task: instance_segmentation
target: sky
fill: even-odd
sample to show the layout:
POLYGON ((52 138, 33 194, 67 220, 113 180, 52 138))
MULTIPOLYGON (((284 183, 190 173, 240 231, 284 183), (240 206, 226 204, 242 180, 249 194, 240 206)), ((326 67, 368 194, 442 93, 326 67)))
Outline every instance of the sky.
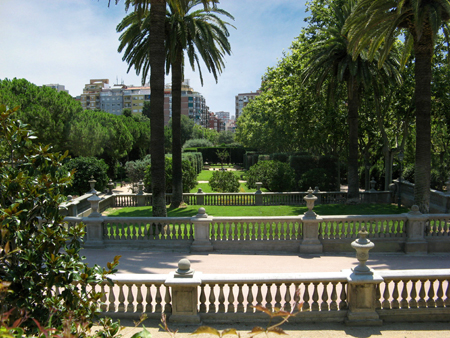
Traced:
MULTIPOLYGON (((72 96, 79 96, 90 79, 110 79, 110 84, 123 83, 130 85, 141 85, 141 79, 132 68, 127 74, 128 66, 122 59, 123 55, 117 52, 120 34, 116 32, 116 27, 126 14, 123 0, 116 6, 112 0, 109 9, 107 0, 0 0, 0 48, 0 79, 24 78, 37 85, 50 84, 63 84, 72 96)), ((193 72, 188 66, 185 70, 185 79, 189 79, 191 87, 202 94, 211 112, 226 111, 235 114, 235 94, 254 92, 261 86, 261 78, 269 67, 274 67, 283 56, 283 51, 288 52, 292 42, 300 33, 305 24, 305 0, 221 0, 218 7, 227 11, 235 17, 234 21, 227 20, 237 28, 230 27, 230 41, 232 54, 225 57, 225 68, 217 82, 204 66, 202 69, 204 84, 202 88, 198 73, 193 72)), ((170 83, 170 77, 166 77, 166 83, 170 83)))

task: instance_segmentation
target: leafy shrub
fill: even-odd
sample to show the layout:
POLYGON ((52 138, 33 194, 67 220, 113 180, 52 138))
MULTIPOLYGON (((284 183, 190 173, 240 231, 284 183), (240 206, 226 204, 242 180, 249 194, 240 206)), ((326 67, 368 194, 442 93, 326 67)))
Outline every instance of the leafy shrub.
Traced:
POLYGON ((86 328, 92 327, 94 318, 98 313, 101 294, 87 288, 90 283, 112 282, 106 274, 115 273, 119 257, 114 258, 114 263, 108 263, 108 270, 97 266, 89 267, 83 263, 80 255, 81 243, 85 233, 83 224, 67 227, 59 210, 59 204, 66 199, 63 193, 71 181, 73 172, 68 173, 61 163, 68 154, 51 153, 49 146, 34 145, 32 133, 20 121, 14 120, 12 116, 17 109, 7 111, 5 105, 0 105, 0 148, 10 155, 7 159, 0 161, 0 220, 0 283, 8 286, 8 292, 2 294, 1 310, 8 310, 7 319, 2 316, 2 324, 9 327, 22 320, 21 331, 30 334, 36 331, 36 322, 59 328, 64 322, 69 324, 69 331, 76 332, 78 323, 84 323, 86 328), (61 293, 51 292, 58 287, 61 293))
POLYGON ((202 153, 198 152, 185 152, 187 153, 182 153, 182 157, 183 161, 184 159, 188 160, 192 164, 195 169, 197 174, 198 174, 202 171, 203 167, 203 160, 202 153))
POLYGON ((229 171, 224 171, 220 170, 218 171, 214 171, 210 180, 209 181, 209 185, 213 191, 222 192, 239 192, 239 186, 240 188, 239 180, 234 174, 233 172, 229 171))
POLYGON ((213 143, 210 141, 206 139, 190 139, 185 142, 183 146, 183 149, 187 148, 204 147, 213 147, 213 143))
POLYGON ((262 182, 262 186, 268 190, 274 192, 278 192, 291 191, 294 184, 294 170, 287 163, 283 163, 278 161, 269 160, 259 162, 251 167, 247 172, 247 184, 248 188, 252 189, 256 188, 256 182, 262 182))
MULTIPOLYGON (((196 180, 197 174, 194 168, 188 160, 182 160, 182 172, 183 192, 188 192, 198 184, 196 180)), ((165 161, 166 187, 166 193, 172 193, 172 158, 166 156, 165 161)), ((146 169, 145 174, 144 183, 146 191, 151 191, 151 164, 146 169)))
POLYGON ((146 168, 151 164, 151 156, 147 155, 144 159, 140 160, 133 161, 129 161, 125 163, 125 169, 130 182, 138 182, 143 179, 144 181, 146 168))
POLYGON ((88 192, 90 188, 88 181, 93 177, 97 181, 95 185, 95 190, 102 191, 106 188, 108 181, 108 175, 107 177, 108 166, 103 159, 98 159, 94 157, 78 157, 69 160, 64 166, 68 171, 75 170, 73 184, 67 188, 66 193, 74 195, 82 195, 88 192))

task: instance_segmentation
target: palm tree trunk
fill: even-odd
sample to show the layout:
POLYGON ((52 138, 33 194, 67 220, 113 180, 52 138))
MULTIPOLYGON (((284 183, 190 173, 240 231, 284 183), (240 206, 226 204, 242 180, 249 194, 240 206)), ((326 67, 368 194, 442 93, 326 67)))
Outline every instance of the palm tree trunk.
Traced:
POLYGON ((172 64, 172 143, 172 156, 173 160, 172 187, 172 199, 171 208, 178 208, 183 202, 182 168, 181 133, 181 96, 182 74, 182 52, 181 50, 177 52, 176 60, 172 64))
POLYGON ((359 200, 359 190, 358 167, 358 110, 359 106, 358 85, 355 78, 351 78, 347 83, 348 89, 348 118, 347 118, 349 129, 349 144, 348 167, 348 201, 355 201, 359 200))
POLYGON ((151 69, 150 82, 151 90, 150 111, 151 133, 151 164, 152 186, 152 201, 153 216, 158 217, 167 217, 165 198, 165 166, 164 139, 164 76, 165 48, 164 44, 165 38, 165 26, 166 4, 166 0, 150 0, 151 6, 150 15, 149 58, 151 69))
POLYGON ((421 39, 414 44, 415 60, 415 94, 416 116, 416 144, 415 177, 414 202, 419 208, 422 213, 428 213, 429 211, 431 172, 431 126, 430 122, 431 108, 431 78, 432 70, 431 63, 433 51, 433 41, 429 27, 424 29, 421 39))

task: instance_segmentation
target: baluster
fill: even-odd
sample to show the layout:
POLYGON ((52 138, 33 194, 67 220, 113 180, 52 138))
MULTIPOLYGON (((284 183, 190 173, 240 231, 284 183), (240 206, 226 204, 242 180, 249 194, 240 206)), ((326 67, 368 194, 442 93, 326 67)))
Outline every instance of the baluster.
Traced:
POLYGON ((345 288, 346 288, 346 284, 345 284, 341 282, 341 291, 340 296, 339 309, 342 310, 347 309, 348 305, 347 302, 347 296, 345 288))
POLYGON ((309 290, 309 285, 312 283, 304 283, 305 289, 303 296, 303 304, 302 311, 306 311, 310 309, 310 305, 309 303, 310 299, 309 290))
POLYGON ((151 292, 151 283, 145 283, 146 289, 147 287, 146 298, 146 305, 145 312, 149 313, 153 313, 152 297, 151 292))
POLYGON ((252 230, 252 223, 250 222, 247 227, 246 230, 245 236, 245 240, 250 240, 250 236, 251 236, 250 234, 252 230))
POLYGON ((108 312, 116 312, 116 306, 115 302, 116 300, 114 292, 114 287, 110 285, 108 285, 109 289, 109 293, 108 298, 109 303, 108 312))
POLYGON ((243 286, 244 285, 240 284, 238 286, 238 294, 237 301, 238 299, 237 310, 235 311, 240 312, 244 312, 244 307, 243 303, 244 299, 243 290, 242 291, 243 286))
POLYGON ((107 300, 105 289, 105 283, 101 283, 101 294, 102 292, 101 301, 101 308, 100 306, 101 312, 106 312, 107 308, 106 302, 107 300))
POLYGON ((420 308, 424 308, 426 307, 426 303, 424 298, 426 294, 425 291, 425 281, 427 280, 419 280, 421 284, 419 292, 419 298, 420 296, 418 303, 418 307, 420 308))
POLYGON ((383 296, 382 308, 385 309, 390 309, 390 304, 389 300, 390 296, 389 287, 390 280, 386 279, 385 280, 385 287, 384 291, 383 296))
MULTIPOLYGON (((248 231, 248 226, 249 226, 247 222, 243 223, 241 227, 239 232, 239 236, 235 235, 235 238, 239 238, 240 240, 244 240, 245 238, 245 236, 248 231)), ((236 230, 238 230, 237 228, 236 230)))
POLYGON ((119 233, 120 239, 125 239, 125 228, 123 223, 117 223, 117 228, 119 229, 119 233))
POLYGON ((282 284, 283 283, 276 283, 275 286, 276 286, 275 303, 275 307, 281 309, 281 300, 282 300, 280 288, 282 284))
POLYGON ((127 301, 128 303, 127 308, 127 312, 134 312, 134 297, 133 295, 132 288, 134 284, 132 283, 127 285, 128 289, 127 301))
POLYGON ((328 303, 328 292, 327 288, 329 284, 329 282, 323 282, 323 287, 324 287, 322 295, 322 301, 320 305, 320 310, 323 311, 327 311, 329 310, 328 303))
POLYGON ((416 281, 411 280, 412 283, 410 296, 409 307, 412 308, 417 308, 417 303, 416 299, 417 295, 416 288, 416 281))
POLYGON ((141 288, 142 288, 142 284, 138 285, 139 284, 135 284, 137 288, 137 293, 136 302, 137 300, 136 312, 140 312, 139 313, 143 312, 143 298, 141 288))
POLYGON ((403 283, 403 285, 401 295, 400 308, 402 309, 406 309, 408 308, 408 304, 407 297, 408 297, 407 284, 408 281, 404 280, 403 283))
POLYGON ((273 284, 269 283, 267 285, 266 283, 267 289, 266 296, 265 298, 266 302, 265 307, 269 309, 273 308, 272 307, 272 302, 273 298, 271 289, 272 285, 273 284))
POLYGON ((266 223, 261 223, 261 229, 263 233, 262 232, 263 238, 263 240, 265 240, 269 239, 270 234, 268 234, 269 225, 266 223))
POLYGON ((292 301, 291 293, 291 285, 293 285, 293 283, 289 284, 290 283, 285 283, 286 290, 284 300, 284 307, 283 305, 284 310, 290 312, 292 308, 291 305, 291 299, 292 301))
POLYGON ((337 294, 336 290, 337 282, 332 282, 332 289, 331 298, 330 309, 331 311, 335 311, 338 310, 338 306, 336 301, 337 299, 337 294))
POLYGON ((140 223, 138 228, 137 237, 138 240, 143 240, 145 235, 145 229, 146 225, 142 223, 140 223))
POLYGON ((165 289, 165 295, 164 299, 165 303, 164 310, 165 313, 171 313, 172 311, 171 299, 170 288, 166 286, 165 289))
POLYGON ((257 305, 262 306, 263 306, 262 301, 263 300, 262 293, 262 285, 261 283, 257 283, 256 285, 257 289, 257 295, 256 297, 257 305))
POLYGON ((214 288, 215 284, 213 283, 214 284, 210 284, 210 288, 209 301, 209 313, 215 313, 216 311, 215 303, 216 299, 214 292, 214 288))
POLYGON ((430 282, 428 293, 428 298, 426 302, 428 308, 434 308, 436 305, 434 299, 435 294, 434 287, 434 282, 436 282, 436 279, 432 280, 430 278, 429 282, 430 282))
POLYGON ((394 309, 398 309, 399 307, 398 296, 399 298, 398 285, 398 281, 394 280, 394 288, 392 293, 392 297, 393 299, 391 303, 391 308, 394 309))
POLYGON ((119 288, 119 299, 118 312, 125 312, 125 306, 124 304, 125 298, 124 294, 123 289, 124 284, 122 283, 117 283, 117 284, 119 288))
POLYGON ((235 284, 229 284, 228 304, 228 306, 227 313, 233 313, 235 312, 234 303, 235 299, 234 295, 233 288, 235 284))
POLYGON ((224 223, 226 224, 223 224, 224 230, 224 234, 225 234, 223 239, 229 240, 233 239, 230 236, 230 227, 228 223, 224 223))
POLYGON ((206 300, 205 289, 205 285, 203 284, 201 285, 200 286, 200 293, 199 302, 200 300, 199 311, 201 313, 206 313, 206 300))
POLYGON ((313 302, 311 306, 311 310, 314 311, 319 311, 319 307, 318 298, 319 300, 318 287, 319 283, 315 282, 316 283, 312 283, 314 289, 312 298, 313 302))
POLYGON ((259 223, 255 222, 253 227, 252 236, 252 240, 259 240, 261 236, 259 228, 259 223))
POLYGON ((161 313, 162 311, 162 304, 161 306, 162 300, 161 293, 160 289, 161 285, 156 285, 156 292, 155 299, 156 303, 155 310, 156 313, 161 313))
POLYGON ((447 287, 446 291, 445 295, 446 293, 446 298, 444 302, 446 307, 450 307, 450 283, 447 279, 447 287))
POLYGON ((252 313, 254 312, 253 305, 254 298, 253 293, 253 285, 255 284, 248 284, 247 304, 246 312, 248 313, 252 313))
POLYGON ((443 296, 443 289, 442 285, 444 280, 442 279, 438 279, 438 283, 437 298, 435 304, 436 307, 444 307, 444 302, 442 298, 443 296))
POLYGON ((380 299, 381 297, 380 284, 377 284, 376 287, 376 291, 375 289, 376 294, 375 305, 375 309, 381 309, 381 304, 380 299))

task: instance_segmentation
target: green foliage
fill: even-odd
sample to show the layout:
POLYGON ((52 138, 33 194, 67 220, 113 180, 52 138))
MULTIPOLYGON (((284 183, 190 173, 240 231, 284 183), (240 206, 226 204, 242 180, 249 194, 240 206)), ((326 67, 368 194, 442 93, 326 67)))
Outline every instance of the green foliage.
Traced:
POLYGON ((220 131, 219 134, 218 143, 221 144, 230 145, 230 144, 234 143, 235 137, 235 133, 230 131, 220 131))
POLYGON ((90 188, 88 181, 93 177, 97 181, 94 188, 98 191, 102 191, 105 189, 108 182, 108 175, 107 177, 108 165, 102 159, 98 159, 94 157, 79 157, 68 160, 64 165, 64 168, 68 171, 74 170, 73 185, 66 187, 66 193, 74 195, 82 195, 88 192, 90 188))
POLYGON ((192 135, 192 139, 206 139, 212 143, 212 145, 216 145, 218 142, 219 134, 216 130, 202 127, 202 126, 195 124, 193 130, 192 135))
POLYGON ((214 171, 210 180, 209 181, 209 185, 213 191, 222 192, 239 192, 239 186, 240 186, 238 178, 230 171, 226 171, 220 170, 218 171, 214 171))
POLYGON ((196 148, 187 148, 183 150, 186 152, 201 152, 203 157, 203 161, 210 163, 220 163, 220 159, 217 155, 217 151, 226 150, 230 155, 229 163, 236 164, 243 163, 245 152, 250 149, 242 147, 198 147, 196 148))
POLYGON ((191 163, 195 170, 198 175, 202 170, 203 168, 203 158, 201 153, 199 152, 188 152, 186 153, 182 153, 182 159, 186 159, 187 160, 191 163))
POLYGON ((89 267, 83 263, 80 254, 82 239, 85 234, 83 225, 67 226, 59 209, 59 204, 65 200, 64 191, 71 182, 73 172, 68 173, 62 164, 67 154, 51 153, 49 147, 34 143, 34 136, 21 121, 14 119, 17 108, 8 111, 4 105, 0 105, 0 129, 2 144, 7 151, 0 162, 0 233, 0 280, 4 283, 9 283, 9 289, 2 299, 2 309, 10 310, 5 325, 12 326, 22 320, 20 331, 27 335, 36 330, 36 323, 41 323, 61 330, 63 323, 68 324, 68 331, 76 332, 78 336, 83 337, 84 333, 76 330, 81 322, 87 329, 93 325, 92 321, 99 310, 101 294, 87 288, 89 284, 107 281, 112 284, 106 274, 115 273, 119 257, 115 258, 113 263, 108 263, 108 270, 97 266, 89 267), (57 294, 53 291, 56 287, 62 291, 57 294))
POLYGON ((217 153, 217 156, 220 160, 220 162, 223 169, 223 164, 230 156, 229 152, 227 150, 223 149, 224 150, 217 150, 216 155, 217 153))
MULTIPOLYGON (((194 121, 187 116, 182 114, 181 117, 181 125, 180 123, 181 129, 180 131, 181 135, 181 143, 182 145, 186 143, 190 138, 191 140, 194 125, 194 121)), ((168 127, 172 130, 172 119, 170 119, 168 123, 168 127)))
POLYGON ((189 148, 206 147, 213 147, 213 145, 210 140, 199 138, 201 139, 191 139, 187 141, 183 144, 183 149, 189 148))
POLYGON ((138 182, 143 179, 144 181, 146 168, 151 165, 151 157, 152 156, 148 155, 146 157, 141 160, 131 161, 126 162, 125 164, 125 168, 127 175, 127 176, 131 182, 138 182))
POLYGON ((70 143, 67 137, 71 122, 82 110, 81 104, 73 99, 67 92, 59 92, 52 88, 48 87, 40 87, 24 79, 14 79, 10 80, 8 79, 0 80, 0 101, 7 106, 12 107, 20 106, 20 111, 16 112, 17 118, 29 125, 31 129, 35 132, 35 135, 42 144, 52 144, 56 151, 64 151, 70 148, 70 143))
MULTIPOLYGON (((182 159, 182 172, 183 192, 189 192, 197 183, 196 179, 197 173, 193 165, 186 159, 182 159)), ((172 193, 172 158, 166 156, 165 161, 166 187, 166 193, 172 193)), ((146 167, 145 173, 144 184, 146 188, 146 192, 151 190, 152 177, 151 174, 151 165, 146 167)))
POLYGON ((294 186, 294 170, 289 165, 289 164, 271 160, 259 162, 250 168, 247 173, 247 186, 250 188, 256 188, 256 182, 262 182, 262 186, 268 190, 274 192, 292 191, 294 186))

